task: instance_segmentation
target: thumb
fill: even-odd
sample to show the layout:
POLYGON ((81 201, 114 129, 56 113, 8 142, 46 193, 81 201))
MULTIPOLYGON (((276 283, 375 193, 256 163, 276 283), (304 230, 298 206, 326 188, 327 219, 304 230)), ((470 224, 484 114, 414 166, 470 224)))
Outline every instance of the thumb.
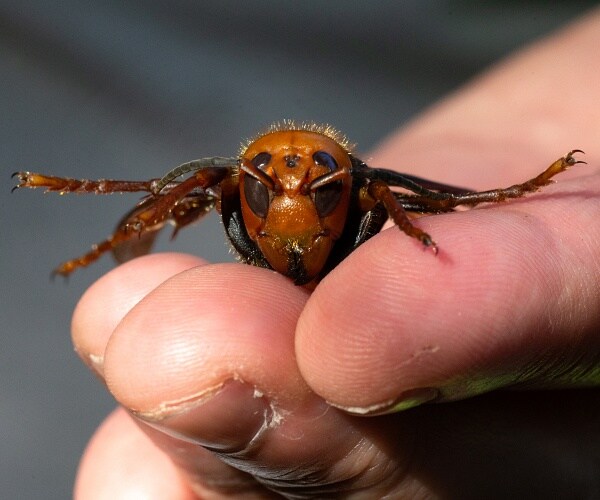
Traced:
POLYGON ((597 244, 600 239, 600 227, 596 221, 600 208, 600 175, 593 175, 555 184, 544 192, 516 202, 467 212, 421 219, 418 224, 437 238, 441 250, 437 258, 419 248, 396 228, 390 228, 356 250, 316 288, 299 320, 296 339, 297 357, 301 372, 310 386, 330 403, 361 412, 410 407, 431 399, 448 400, 461 399, 497 388, 525 384, 533 387, 580 386, 598 383, 600 360, 600 263, 597 244))

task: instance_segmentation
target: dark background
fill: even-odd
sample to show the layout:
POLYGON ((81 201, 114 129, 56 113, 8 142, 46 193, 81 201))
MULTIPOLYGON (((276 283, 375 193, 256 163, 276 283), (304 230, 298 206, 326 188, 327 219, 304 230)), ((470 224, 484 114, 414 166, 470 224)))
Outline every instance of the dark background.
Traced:
MULTIPOLYGON (((536 2, 352 1, 303 2, 84 1, 0 0, 0 230, 2 295, 0 299, 0 495, 4 498, 69 498, 78 460, 89 436, 115 404, 74 355, 69 336, 70 316, 79 296, 94 280, 113 266, 110 257, 72 276, 68 284, 48 279, 50 270, 61 261, 78 255, 109 234, 117 220, 136 200, 136 195, 104 197, 44 195, 23 190, 9 195, 13 170, 30 170, 75 177, 144 179, 159 176, 178 163, 203 156, 236 154, 240 142, 274 121, 289 118, 331 123, 344 131, 363 153, 412 116, 507 53, 569 21, 597 2, 536 2)), ((217 216, 212 216, 198 227, 182 232, 172 248, 163 236, 158 248, 194 252, 213 260, 231 260, 217 216)))

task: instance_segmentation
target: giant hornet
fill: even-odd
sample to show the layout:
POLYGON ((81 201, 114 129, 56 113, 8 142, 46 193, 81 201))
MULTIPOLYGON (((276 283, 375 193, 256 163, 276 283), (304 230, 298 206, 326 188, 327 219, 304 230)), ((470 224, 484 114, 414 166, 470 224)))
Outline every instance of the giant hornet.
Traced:
POLYGON ((61 193, 89 193, 148 192, 119 222, 115 231, 109 238, 93 246, 91 251, 80 257, 64 262, 54 272, 65 277, 76 269, 90 264, 110 250, 119 263, 148 252, 159 230, 167 223, 174 225, 174 232, 198 220, 214 208, 221 216, 226 234, 243 262, 277 271, 293 280, 295 284, 312 288, 353 250, 380 231, 387 219, 391 218, 401 231, 437 253, 437 246, 431 236, 414 225, 406 213, 439 213, 452 211, 459 206, 471 207, 486 202, 499 202, 535 191, 551 182, 553 176, 582 161, 572 156, 583 151, 575 149, 553 163, 539 175, 523 183, 506 188, 477 192, 389 170, 371 167, 354 155, 351 145, 343 135, 329 126, 286 122, 274 125, 254 139, 246 142, 237 157, 209 157, 187 162, 169 171, 161 178, 142 181, 102 180, 79 180, 26 172, 15 172, 19 184, 13 188, 44 188, 61 193), (390 188, 402 188, 402 193, 390 188))

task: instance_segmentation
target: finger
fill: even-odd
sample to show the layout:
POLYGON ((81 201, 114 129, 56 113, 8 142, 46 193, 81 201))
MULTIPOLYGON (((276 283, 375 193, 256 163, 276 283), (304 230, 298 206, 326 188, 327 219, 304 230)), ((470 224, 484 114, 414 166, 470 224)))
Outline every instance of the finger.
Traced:
MULTIPOLYGON (((116 327, 130 309, 155 288, 170 277, 190 268, 204 264, 203 260, 188 255, 172 254, 155 254, 142 257, 121 265, 96 282, 80 300, 73 318, 73 337, 77 351, 99 377, 104 381, 104 355, 107 344, 116 327)), ((144 437, 146 444, 139 443, 142 439, 123 442, 131 445, 125 458, 127 462, 145 461, 149 449, 171 464, 177 463, 176 468, 181 483, 181 470, 185 468, 186 462, 193 461, 195 467, 207 481, 219 484, 218 490, 225 496, 235 496, 257 489, 255 481, 250 477, 226 465, 211 453, 198 447, 179 442, 176 450, 170 455, 159 450, 163 447, 169 448, 168 438, 166 446, 164 435, 144 425, 144 437), (186 459, 180 461, 182 454, 186 459)), ((95 478, 95 470, 110 469, 117 464, 111 454, 117 451, 120 435, 132 426, 120 416, 116 426, 114 422, 116 417, 110 419, 95 438, 84 458, 79 473, 83 477, 78 480, 78 491, 88 492, 95 478)), ((111 496, 127 498, 129 488, 144 488, 133 484, 140 478, 134 475, 129 483, 118 481, 118 472, 106 477, 100 492, 109 492, 111 496)), ((203 487, 202 481, 183 481, 181 497, 185 498, 188 490, 200 495, 213 494, 215 487, 203 487)), ((157 467, 156 474, 154 483, 167 485, 172 479, 166 468, 164 478, 161 470, 157 467)), ((174 494, 166 496, 159 495, 165 488, 157 487, 157 498, 180 498, 174 494)), ((162 459, 158 458, 148 463, 150 469, 162 459)), ((152 491, 154 484, 149 483, 147 490, 152 491)), ((254 494, 249 494, 247 498, 253 498, 254 494)))
POLYGON ((330 407, 307 387, 296 368, 293 341, 297 318, 308 296, 304 290, 273 272, 246 266, 225 264, 195 268, 175 276, 145 297, 119 324, 111 338, 105 356, 105 374, 108 387, 118 400, 136 416, 149 434, 172 459, 195 487, 223 494, 223 487, 231 487, 231 470, 212 468, 209 474, 203 467, 206 450, 212 451, 215 457, 256 479, 254 485, 245 482, 246 490, 240 489, 245 475, 237 478, 238 494, 252 492, 261 484, 279 493, 323 497, 334 491, 345 492, 372 488, 374 498, 403 483, 404 463, 410 457, 414 438, 408 420, 402 432, 389 433, 398 424, 391 421, 369 422, 351 417, 330 407), (391 454, 390 447, 399 450, 391 454))
POLYGON ((552 186, 545 193, 504 205, 420 220, 420 225, 437 239, 441 251, 437 259, 392 227, 357 249, 316 288, 299 321, 296 342, 299 367, 310 386, 329 402, 359 412, 408 407, 433 399, 458 399, 501 387, 527 382, 545 386, 597 384, 600 319, 600 252, 596 243, 600 238, 600 227, 596 221, 600 208, 600 183, 595 175, 552 186))
POLYGON ((206 261, 190 255, 165 253, 148 255, 125 263, 101 278, 82 296, 75 310, 72 321, 72 338, 76 352, 88 367, 102 377, 104 353, 108 339, 123 316, 142 298, 154 288, 173 275, 195 266, 203 265, 206 261), (112 300, 109 308, 98 298, 110 294, 112 300))
MULTIPOLYGON (((263 365, 265 345, 288 355, 278 361, 276 368, 283 372, 296 375, 289 337, 308 293, 271 271, 258 270, 244 266, 223 264, 201 267, 175 276, 154 290, 135 306, 117 326, 107 347, 106 378, 112 392, 130 408, 136 411, 148 411, 169 399, 175 401, 188 398, 189 384, 195 385, 198 394, 214 389, 235 376, 242 382, 247 381, 237 366, 242 363, 251 367, 251 381, 259 386, 265 380, 273 380, 275 391, 282 382, 273 376, 274 367, 263 365), (147 359, 156 358, 155 370, 148 370, 147 359), (222 350, 221 357, 211 356, 215 345, 222 350), (199 378, 189 370, 196 370, 211 376, 199 378)), ((298 385, 302 394, 308 390, 305 386, 298 385)))

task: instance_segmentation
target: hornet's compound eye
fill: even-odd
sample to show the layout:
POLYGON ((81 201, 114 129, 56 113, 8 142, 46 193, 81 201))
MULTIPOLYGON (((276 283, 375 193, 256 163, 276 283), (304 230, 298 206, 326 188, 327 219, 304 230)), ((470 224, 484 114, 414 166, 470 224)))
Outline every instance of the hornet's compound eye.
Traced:
POLYGON ((265 152, 261 152, 256 155, 251 161, 251 162, 256 168, 260 168, 262 169, 269 163, 271 159, 271 155, 269 153, 265 152))
POLYGON ((336 161, 333 156, 328 153, 324 151, 318 151, 313 154, 313 159, 316 164, 327 167, 331 171, 337 170, 338 166, 336 161))
MULTIPOLYGON (((257 179, 247 174, 244 178, 244 194, 249 207, 255 215, 261 218, 265 218, 267 214, 269 205, 270 197, 268 188, 257 179)), ((271 155, 265 152, 261 152, 254 157, 250 162, 257 168, 263 168, 268 164, 271 159, 271 155)))
MULTIPOLYGON (((340 180, 328 183, 316 189, 314 196, 315 207, 320 217, 325 217, 333 212, 340 201, 343 186, 340 180)), ((336 160, 328 153, 324 151, 318 151, 313 154, 313 159, 316 164, 327 167, 331 171, 335 171, 338 167, 336 160)))

